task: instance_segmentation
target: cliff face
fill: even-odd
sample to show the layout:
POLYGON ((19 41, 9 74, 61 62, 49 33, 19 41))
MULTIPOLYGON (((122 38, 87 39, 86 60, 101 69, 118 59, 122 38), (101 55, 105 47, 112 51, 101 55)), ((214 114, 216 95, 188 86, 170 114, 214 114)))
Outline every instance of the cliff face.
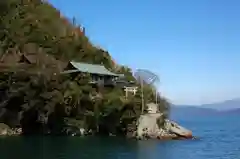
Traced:
POLYGON ((159 106, 153 103, 150 103, 146 105, 147 107, 147 113, 143 115, 140 116, 137 123, 137 138, 140 139, 148 138, 159 139, 191 139, 193 138, 192 133, 191 131, 183 127, 172 121, 163 118, 163 113, 160 112, 158 107, 159 106), (161 126, 160 122, 164 121, 164 126, 161 126))
MULTIPOLYGON (((70 20, 62 16, 60 12, 51 5, 40 0, 1 0, 0 5, 0 40, 0 72, 5 72, 0 75, 0 85, 1 93, 0 108, 1 112, 0 121, 9 124, 13 127, 18 123, 23 127, 23 132, 28 133, 43 133, 47 132, 58 133, 66 126, 66 118, 76 120, 77 125, 98 132, 101 130, 108 133, 125 133, 134 122, 140 116, 141 110, 141 95, 139 92, 133 97, 126 99, 122 90, 118 88, 107 89, 101 92, 84 84, 84 79, 77 76, 73 77, 60 75, 60 71, 64 68, 67 62, 72 60, 95 64, 102 64, 110 70, 116 73, 123 73, 128 81, 134 81, 137 86, 139 86, 132 74, 131 69, 117 65, 112 59, 108 52, 100 48, 95 47, 88 39, 85 35, 82 27, 77 25, 74 19, 70 20), (39 114, 48 118, 48 122, 39 122, 39 114), (93 101, 89 98, 96 94, 101 94, 101 98, 93 101), (19 114, 19 118, 13 120, 9 115, 14 113, 19 114)), ((159 97, 161 111, 167 110, 167 104, 163 98, 159 97)), ((147 98, 149 101, 155 98, 153 94, 146 85, 147 98)))

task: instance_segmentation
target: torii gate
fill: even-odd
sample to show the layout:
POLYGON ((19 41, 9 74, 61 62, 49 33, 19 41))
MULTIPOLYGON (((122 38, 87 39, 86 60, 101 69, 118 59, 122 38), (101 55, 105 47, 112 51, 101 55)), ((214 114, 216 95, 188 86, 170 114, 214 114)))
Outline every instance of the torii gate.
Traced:
POLYGON ((138 87, 134 86, 126 86, 124 87, 125 95, 127 98, 128 96, 128 92, 134 93, 132 94, 135 96, 138 89, 138 87))

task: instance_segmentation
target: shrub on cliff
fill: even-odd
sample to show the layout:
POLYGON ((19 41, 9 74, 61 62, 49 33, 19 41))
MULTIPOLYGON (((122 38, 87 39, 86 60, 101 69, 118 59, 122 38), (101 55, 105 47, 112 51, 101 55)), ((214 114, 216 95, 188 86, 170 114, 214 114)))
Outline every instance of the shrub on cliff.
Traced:
MULTIPOLYGON (((141 95, 139 94, 132 98, 126 99, 123 92, 117 88, 109 90, 99 89, 103 91, 98 91, 86 85, 88 79, 77 76, 67 76, 59 75, 64 62, 71 60, 85 62, 95 64, 102 64, 107 68, 117 73, 121 73, 125 75, 127 80, 136 82, 132 74, 131 69, 121 66, 116 66, 108 52, 94 46, 85 35, 83 29, 75 24, 75 20, 69 20, 61 15, 59 11, 49 4, 40 0, 1 0, 0 5, 0 56, 1 60, 8 56, 10 57, 8 61, 3 63, 14 67, 3 69, 1 64, 0 72, 7 72, 1 75, 0 86, 2 95, 0 100, 2 109, 7 110, 6 113, 0 114, 0 118, 3 122, 20 123, 26 133, 35 133, 49 131, 59 133, 65 125, 64 118, 73 118, 81 120, 86 129, 91 129, 95 131, 122 133, 132 124, 141 113, 141 95), (24 59, 19 59, 11 58, 16 56, 21 57, 22 54, 33 55, 38 58, 30 65, 16 65, 20 61, 24 63, 24 59), (17 114, 14 119, 9 118, 9 113, 13 113, 17 114), (61 65, 55 65, 54 60, 62 61, 61 65), (51 56, 45 59, 45 55, 51 56), (47 59, 53 57, 52 61, 47 59)), ((167 110, 166 103, 162 103, 159 96, 159 100, 162 105, 161 109, 167 110)), ((153 93, 149 92, 148 96, 146 101, 152 100, 153 93)))

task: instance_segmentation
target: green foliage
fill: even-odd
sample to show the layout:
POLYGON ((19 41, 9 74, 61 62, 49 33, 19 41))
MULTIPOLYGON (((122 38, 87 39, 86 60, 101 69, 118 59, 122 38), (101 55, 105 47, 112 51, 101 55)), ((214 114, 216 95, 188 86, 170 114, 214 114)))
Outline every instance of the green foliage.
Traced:
MULTIPOLYGON (((75 125, 80 125, 97 132, 101 131, 103 126, 109 132, 113 132, 122 131, 134 122, 141 113, 141 96, 138 92, 137 96, 126 98, 124 93, 120 88, 106 89, 100 91, 88 85, 90 75, 82 74, 61 75, 56 69, 49 68, 45 60, 38 59, 38 62, 30 65, 22 71, 18 66, 8 69, 8 73, 0 75, 0 88, 3 90, 0 99, 0 105, 9 110, 21 114, 21 123, 24 128, 29 131, 33 129, 39 131, 46 127, 54 132, 59 131, 67 124, 75 123, 75 125), (47 118, 47 122, 39 119, 40 114, 47 118)), ((61 16, 60 12, 49 4, 40 0, 1 0, 0 5, 0 40, 1 56, 12 53, 19 54, 45 54, 52 55, 56 60, 67 61, 72 60, 104 65, 108 69, 117 73, 125 74, 126 81, 135 81, 130 68, 122 66, 115 66, 108 52, 91 44, 91 43, 77 24, 75 18, 71 21, 61 16)), ((145 86, 144 91, 146 95, 146 102, 154 101, 154 94, 149 86, 145 86)), ((159 97, 161 111, 168 111, 167 102, 159 97)), ((13 61, 10 65, 15 66, 13 61)))
POLYGON ((116 70, 116 72, 120 74, 124 74, 126 80, 129 81, 136 81, 134 77, 133 76, 132 71, 129 67, 123 66, 118 66, 116 70))

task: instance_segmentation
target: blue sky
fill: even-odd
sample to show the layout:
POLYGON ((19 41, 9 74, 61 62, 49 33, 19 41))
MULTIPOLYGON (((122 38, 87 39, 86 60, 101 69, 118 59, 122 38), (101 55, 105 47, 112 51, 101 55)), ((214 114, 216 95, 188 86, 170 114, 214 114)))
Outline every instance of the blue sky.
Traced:
POLYGON ((161 80, 159 87, 159 91, 171 101, 176 104, 199 104, 215 102, 240 97, 240 20, 240 0, 117 0, 49 0, 54 6, 62 11, 62 13, 68 17, 76 17, 77 21, 86 27, 86 33, 93 43, 109 51, 115 60, 121 64, 127 65, 134 69, 139 68, 149 69, 159 75, 161 80))

